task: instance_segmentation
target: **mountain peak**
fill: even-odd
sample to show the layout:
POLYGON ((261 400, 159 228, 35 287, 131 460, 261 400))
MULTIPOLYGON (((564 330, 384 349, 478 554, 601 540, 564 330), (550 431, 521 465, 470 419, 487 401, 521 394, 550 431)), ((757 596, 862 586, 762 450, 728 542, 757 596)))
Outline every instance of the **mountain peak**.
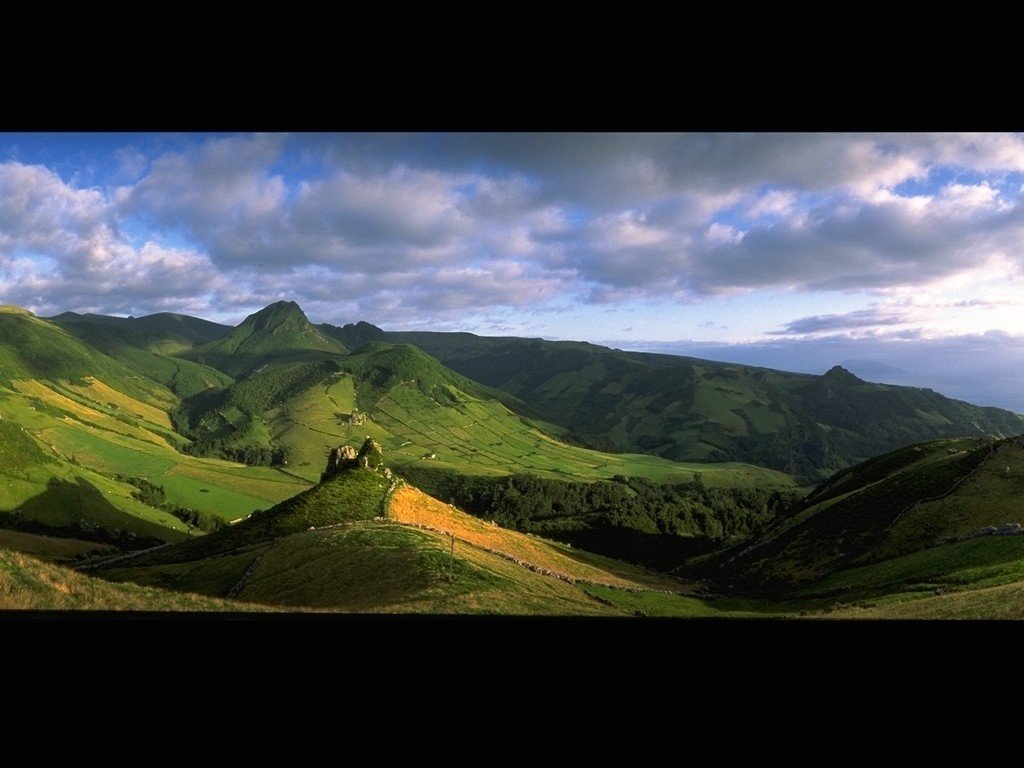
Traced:
POLYGON ((823 378, 828 381, 852 383, 862 383, 862 380, 850 371, 840 365, 835 365, 824 374, 823 378))
POLYGON ((312 325, 298 304, 293 301, 278 301, 250 315, 222 338, 189 351, 185 356, 215 367, 233 377, 261 370, 272 360, 279 362, 301 358, 308 361, 308 352, 313 351, 331 354, 343 354, 347 351, 344 346, 324 335, 322 328, 312 325))
POLYGON ((283 300, 271 304, 246 318, 240 325, 250 327, 255 330, 263 330, 272 331, 283 327, 302 328, 311 324, 301 308, 296 302, 283 300))

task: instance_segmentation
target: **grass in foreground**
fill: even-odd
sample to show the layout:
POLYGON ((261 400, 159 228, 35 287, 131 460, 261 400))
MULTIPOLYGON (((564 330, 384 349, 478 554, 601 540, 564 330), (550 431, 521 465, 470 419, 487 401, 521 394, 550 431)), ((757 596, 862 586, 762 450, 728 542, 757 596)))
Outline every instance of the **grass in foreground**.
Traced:
POLYGON ((1024 619, 1024 581, 998 586, 913 599, 896 597, 847 607, 828 613, 829 617, 847 619, 853 618, 864 619, 1024 619))
POLYGON ((16 551, 49 562, 69 562, 79 556, 95 554, 113 554, 118 551, 115 547, 95 542, 49 536, 5 529, 0 529, 0 547, 16 551))
POLYGON ((447 614, 460 613, 503 615, 622 615, 619 610, 596 601, 577 587, 549 576, 541 575, 478 548, 457 542, 452 558, 449 537, 432 532, 381 523, 365 523, 332 530, 304 532, 284 539, 266 553, 250 581, 239 595, 242 599, 283 606, 299 606, 358 612, 447 614))
POLYGON ((45 562, 21 553, 0 548, 0 610, 101 610, 134 611, 261 611, 274 610, 263 606, 238 603, 186 593, 172 592, 130 584, 117 584, 80 574, 70 569, 45 562))

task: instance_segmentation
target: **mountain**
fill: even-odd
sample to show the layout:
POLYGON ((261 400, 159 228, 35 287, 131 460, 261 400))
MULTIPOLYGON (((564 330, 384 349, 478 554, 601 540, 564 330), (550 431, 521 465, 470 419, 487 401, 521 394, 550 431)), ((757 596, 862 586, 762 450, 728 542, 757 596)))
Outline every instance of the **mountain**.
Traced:
POLYGON ((186 400, 188 428, 181 426, 195 442, 189 450, 201 455, 222 455, 253 463, 287 463, 287 472, 313 482, 318 477, 321 458, 334 444, 371 435, 386 447, 396 469, 427 465, 435 472, 503 476, 517 471, 567 479, 610 478, 617 474, 646 477, 662 482, 688 482, 700 471, 709 485, 792 485, 786 474, 739 463, 683 464, 652 456, 633 454, 608 454, 566 444, 548 434, 544 424, 525 416, 531 409, 506 393, 484 386, 455 373, 414 346, 371 341, 354 354, 325 357, 317 362, 289 362, 259 370, 225 388, 202 393, 186 400))
POLYGON ((229 327, 185 316, 166 313, 139 318, 125 318, 64 313, 49 319, 68 333, 131 369, 135 372, 158 382, 171 390, 180 397, 186 398, 211 389, 223 388, 231 384, 231 378, 218 370, 170 355, 190 348, 195 344, 219 338, 229 331, 229 327))
POLYGON ((235 378, 243 377, 267 366, 290 362, 319 360, 327 356, 346 354, 349 350, 339 339, 312 325, 297 303, 289 301, 281 301, 270 305, 246 318, 235 328, 220 338, 179 353, 180 357, 211 366, 235 378))
POLYGON ((642 451, 678 461, 745 461, 794 474, 803 482, 815 482, 838 470, 879 453, 920 440, 965 435, 1011 435, 1024 430, 1024 417, 1001 409, 980 407, 947 398, 929 389, 866 383, 839 365, 820 376, 666 355, 619 351, 587 343, 420 332, 388 332, 387 340, 414 344, 460 374, 518 396, 546 420, 564 428, 563 439, 607 451, 642 451))
POLYGON ((360 321, 354 324, 350 323, 340 327, 324 323, 316 326, 321 332, 339 342, 348 349, 356 351, 365 344, 375 341, 386 341, 386 333, 378 327, 364 321, 360 321))
POLYGON ((270 609, 697 616, 1018 616, 1014 602, 1024 590, 1024 539, 1017 504, 1024 490, 1024 439, 987 436, 1019 429, 1016 415, 951 400, 929 390, 869 384, 841 365, 815 376, 575 344, 441 334, 420 345, 365 323, 313 326, 297 306, 284 301, 213 339, 216 329, 161 315, 139 328, 133 318, 68 318, 54 323, 9 306, 0 310, 0 569, 23 586, 0 592, 7 607, 246 607, 240 600, 270 609), (920 432, 961 434, 899 447, 838 471, 804 496, 782 472, 742 463, 677 462, 649 454, 604 452, 565 443, 560 435, 606 435, 611 443, 657 433, 660 427, 681 451, 695 446, 689 428, 719 452, 776 448, 807 459, 816 472, 888 442, 911 443, 920 432), (343 443, 365 444, 367 435, 384 448, 391 474, 352 469, 321 475, 325 453, 343 443), (432 346, 440 356, 484 366, 506 390, 454 369, 424 349, 432 346), (66 570, 66 565, 171 593, 103 582, 66 570), (606 556, 641 562, 676 574, 670 579, 606 556), (202 349, 233 374, 187 358, 202 349))
POLYGON ((14 380, 75 380, 90 376, 99 376, 121 384, 129 391, 141 394, 146 390, 134 384, 131 377, 133 373, 115 360, 61 328, 26 311, 7 308, 0 311, 0 384, 9 386, 14 380))
MULTIPOLYGON (((440 361, 449 386, 473 397, 496 400, 536 429, 559 440, 603 452, 647 454, 682 463, 745 463, 771 468, 810 484, 868 457, 915 441, 963 435, 1010 435, 1024 429, 1024 418, 1005 410, 973 406, 922 388, 867 383, 840 365, 820 377, 669 355, 625 352, 585 343, 441 333, 386 332, 364 321, 343 326, 313 325, 295 302, 279 301, 250 316, 230 331, 179 320, 174 323, 219 336, 180 350, 172 357, 142 356, 139 344, 159 345, 154 337, 130 343, 124 333, 115 340, 100 338, 96 320, 67 322, 64 327, 186 398, 193 425, 204 422, 209 439, 231 442, 239 452, 247 444, 269 455, 297 446, 296 441, 266 432, 252 418, 267 421, 262 411, 235 418, 221 406, 249 397, 243 392, 225 392, 249 378, 254 380, 242 390, 273 390, 271 408, 286 408, 290 398, 301 398, 316 374, 353 376, 359 410, 377 409, 385 394, 403 381, 438 380, 425 359, 440 361), (374 346, 384 344, 411 345, 427 354, 413 364, 374 346), (366 367, 364 349, 390 361, 366 367), (271 373, 276 367, 307 366, 302 371, 271 373), (387 368, 393 364, 409 375, 391 375, 387 368), (423 378, 408 372, 422 368, 423 378)), ((290 436, 294 432, 277 414, 268 417, 290 436)), ((161 321, 143 319, 161 329, 173 324, 165 317, 151 316, 161 321)))
POLYGON ((210 526, 213 519, 228 520, 271 505, 307 487, 308 483, 264 468, 242 467, 235 463, 182 455, 190 440, 176 431, 170 416, 182 403, 175 389, 188 392, 224 386, 231 381, 219 372, 161 354, 128 347, 107 338, 104 346, 118 356, 109 355, 73 334, 68 327, 38 318, 26 311, 7 308, 0 312, 0 527, 26 533, 56 535, 133 548, 166 541, 177 541, 193 534, 201 517, 210 526), (142 490, 147 482, 159 488, 159 498, 142 490), (160 379, 168 371, 166 386, 160 379))
POLYGON ((95 340, 104 338, 117 341, 122 344, 156 352, 172 353, 221 338, 230 331, 232 327, 189 316, 171 313, 160 313, 137 318, 65 312, 47 319, 84 338, 91 343, 95 340))

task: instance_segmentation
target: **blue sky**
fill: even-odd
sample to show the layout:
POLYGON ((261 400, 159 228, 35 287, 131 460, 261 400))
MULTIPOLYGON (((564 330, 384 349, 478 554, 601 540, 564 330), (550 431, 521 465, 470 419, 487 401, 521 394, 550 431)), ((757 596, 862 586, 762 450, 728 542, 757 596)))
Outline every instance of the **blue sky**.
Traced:
POLYGON ((47 315, 69 310, 125 315, 174 310, 232 324, 276 299, 296 299, 314 322, 370 321, 387 329, 450 330, 574 339, 747 361, 797 370, 823 370, 847 358, 908 362, 908 382, 956 389, 966 364, 983 380, 967 388, 974 399, 1024 409, 1010 380, 1024 367, 1024 314, 1020 292, 1024 254, 1024 137, 1009 134, 153 134, 0 134, 0 300, 47 315))

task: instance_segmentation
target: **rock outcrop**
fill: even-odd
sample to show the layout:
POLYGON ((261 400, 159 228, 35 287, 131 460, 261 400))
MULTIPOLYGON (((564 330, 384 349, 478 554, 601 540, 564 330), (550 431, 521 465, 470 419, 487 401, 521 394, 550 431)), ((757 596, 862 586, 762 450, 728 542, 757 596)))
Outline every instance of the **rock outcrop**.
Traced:
POLYGON ((373 438, 367 437, 357 456, 357 463, 359 467, 364 469, 375 470, 383 466, 383 457, 382 446, 373 438))
POLYGON ((358 452, 351 445, 344 445, 333 448, 329 455, 326 468, 320 477, 322 482, 342 471, 355 468, 359 468, 374 471, 383 466, 383 455, 381 446, 374 438, 368 437, 358 452))

